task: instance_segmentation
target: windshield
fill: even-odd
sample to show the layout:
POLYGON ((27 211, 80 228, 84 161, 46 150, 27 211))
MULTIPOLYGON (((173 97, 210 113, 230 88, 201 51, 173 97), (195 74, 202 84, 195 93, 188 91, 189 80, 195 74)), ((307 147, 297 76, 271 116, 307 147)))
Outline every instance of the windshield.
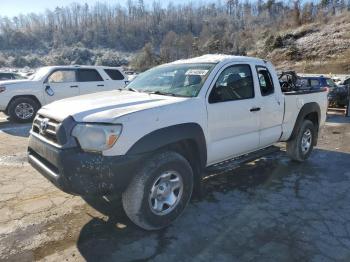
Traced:
POLYGON ((127 87, 143 92, 155 93, 159 94, 189 97, 193 97, 197 96, 211 70, 216 65, 212 63, 210 64, 176 64, 157 67, 149 70, 136 77, 127 87))
POLYGON ((35 81, 39 81, 44 77, 46 76, 50 69, 47 67, 43 67, 39 69, 28 79, 35 81))

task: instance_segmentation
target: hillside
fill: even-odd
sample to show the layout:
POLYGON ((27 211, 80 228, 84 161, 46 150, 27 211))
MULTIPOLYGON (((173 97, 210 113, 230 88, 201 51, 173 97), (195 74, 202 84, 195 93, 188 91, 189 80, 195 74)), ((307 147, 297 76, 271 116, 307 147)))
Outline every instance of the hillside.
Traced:
POLYGON ((75 4, 38 14, 20 16, 12 18, 0 16, 0 67, 28 67, 35 68, 45 65, 70 64, 91 64, 115 66, 130 65, 137 71, 142 71, 158 64, 209 53, 220 53, 236 55, 249 55, 269 59, 280 69, 294 69, 299 72, 310 73, 350 73, 350 3, 322 0, 318 3, 312 2, 263 0, 255 1, 231 0, 210 4, 195 5, 191 3, 179 5, 173 4, 165 7, 154 2, 152 7, 141 1, 130 0, 127 7, 116 4, 111 5, 100 3, 91 6, 75 4))
POLYGON ((338 16, 335 16, 327 21, 312 23, 298 27, 294 29, 281 31, 273 35, 261 38, 253 49, 248 52, 249 55, 264 57, 272 61, 280 69, 284 70, 293 69, 302 73, 324 73, 322 74, 334 73, 343 74, 350 73, 350 17, 349 12, 338 16))

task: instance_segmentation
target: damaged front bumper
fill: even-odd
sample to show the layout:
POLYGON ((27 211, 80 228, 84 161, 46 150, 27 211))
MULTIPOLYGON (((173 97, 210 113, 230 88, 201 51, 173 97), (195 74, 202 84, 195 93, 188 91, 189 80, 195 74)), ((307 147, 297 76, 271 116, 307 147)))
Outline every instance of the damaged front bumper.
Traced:
POLYGON ((70 194, 86 196, 87 195, 97 195, 99 196, 123 192, 126 188, 133 177, 137 165, 144 157, 140 155, 106 156, 96 153, 83 152, 78 146, 71 148, 59 148, 41 139, 33 134, 31 134, 29 139, 28 154, 28 160, 31 165, 55 185, 62 190, 70 194))

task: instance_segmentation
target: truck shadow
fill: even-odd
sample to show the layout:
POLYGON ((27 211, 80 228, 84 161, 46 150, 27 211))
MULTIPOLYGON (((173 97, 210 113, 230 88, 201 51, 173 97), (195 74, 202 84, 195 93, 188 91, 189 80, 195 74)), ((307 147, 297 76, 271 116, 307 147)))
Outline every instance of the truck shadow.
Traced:
MULTIPOLYGON (((78 249, 83 257, 88 261, 147 261, 156 257, 161 261, 166 259, 172 260, 188 260, 209 245, 208 238, 215 242, 218 238, 225 243, 235 238, 239 238, 243 236, 226 236, 227 240, 222 239, 221 235, 225 235, 227 231, 235 232, 232 227, 242 228, 249 224, 255 223, 258 215, 252 211, 258 203, 266 203, 289 197, 291 202, 296 201, 300 202, 302 198, 300 191, 303 184, 310 184, 314 181, 331 179, 327 176, 336 172, 345 172, 341 167, 346 168, 346 164, 350 159, 350 154, 316 149, 312 157, 307 161, 301 164, 290 161, 283 152, 276 153, 253 162, 246 164, 239 168, 221 175, 208 177, 204 181, 204 189, 201 198, 192 200, 185 212, 174 224, 167 228, 159 231, 144 231, 130 222, 123 210, 119 196, 103 199, 84 199, 88 204, 107 216, 107 220, 92 218, 81 230, 77 245, 78 249), (335 161, 335 166, 329 165, 329 161, 335 161), (237 219, 244 215, 248 219, 237 219), (273 193, 274 197, 269 198, 273 193)), ((280 216, 277 206, 267 211, 280 216)), ((273 234, 283 234, 277 230, 273 234)), ((345 179, 343 176, 336 179, 345 179)), ((256 232, 248 232, 254 235, 256 232)), ((243 249, 236 252, 244 252, 243 249)))
POLYGON ((18 127, 9 129, 1 129, 0 127, 0 132, 2 132, 9 135, 19 137, 29 137, 29 132, 31 128, 31 126, 22 126, 18 127))
POLYGON ((25 137, 29 137, 29 132, 31 128, 31 123, 20 124, 11 122, 10 120, 0 121, 0 132, 13 136, 25 137))
POLYGON ((350 123, 350 117, 347 117, 345 114, 345 109, 344 112, 341 114, 333 114, 335 113, 329 114, 328 112, 327 117, 327 118, 326 122, 330 123, 339 124, 350 123))

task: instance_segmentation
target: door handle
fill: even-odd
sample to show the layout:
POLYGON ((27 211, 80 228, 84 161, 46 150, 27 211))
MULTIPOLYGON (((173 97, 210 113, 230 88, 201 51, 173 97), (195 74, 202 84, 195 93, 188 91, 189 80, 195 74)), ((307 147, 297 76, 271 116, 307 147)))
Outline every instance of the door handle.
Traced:
POLYGON ((70 88, 78 88, 78 85, 71 85, 70 88))
POLYGON ((262 109, 259 107, 254 107, 250 109, 250 112, 254 112, 259 111, 262 109))
POLYGON ((105 85, 102 84, 100 84, 96 86, 100 87, 103 87, 105 85))

